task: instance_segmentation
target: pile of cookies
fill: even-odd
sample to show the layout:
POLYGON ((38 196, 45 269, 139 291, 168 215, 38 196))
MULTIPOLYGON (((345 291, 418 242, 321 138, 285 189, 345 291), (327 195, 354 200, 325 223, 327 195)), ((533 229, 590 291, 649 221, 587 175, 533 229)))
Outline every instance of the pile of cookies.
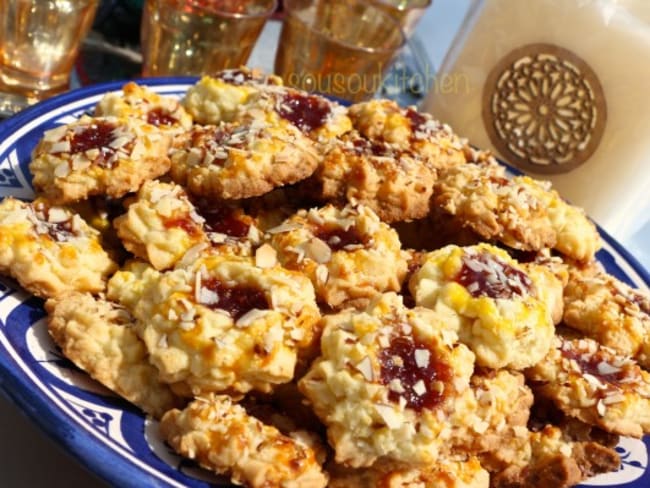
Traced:
POLYGON ((6 197, 0 204, 0 271, 45 300, 50 334, 66 356, 97 380, 159 421, 162 436, 176 452, 248 487, 488 487, 571 486, 592 475, 617 469, 620 461, 614 448, 620 435, 642 437, 650 428, 650 298, 606 273, 594 260, 601 239, 583 211, 566 203, 547 183, 522 176, 510 177, 488 152, 478 151, 427 114, 380 99, 345 107, 324 98, 285 87, 279 78, 241 68, 201 79, 179 101, 129 82, 120 93, 108 93, 89 116, 45 132, 29 164, 38 198, 29 203, 6 197))

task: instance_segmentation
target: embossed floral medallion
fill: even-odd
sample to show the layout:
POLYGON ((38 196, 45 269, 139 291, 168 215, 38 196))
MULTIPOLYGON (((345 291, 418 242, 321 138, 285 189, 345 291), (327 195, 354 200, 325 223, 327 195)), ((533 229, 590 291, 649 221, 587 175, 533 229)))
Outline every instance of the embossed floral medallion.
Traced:
POLYGON ((527 171, 550 174, 567 172, 586 162, 599 145, 606 124, 607 112, 604 92, 595 73, 588 64, 573 52, 555 45, 535 43, 523 46, 511 52, 495 65, 484 84, 482 118, 491 141, 507 160, 527 171))

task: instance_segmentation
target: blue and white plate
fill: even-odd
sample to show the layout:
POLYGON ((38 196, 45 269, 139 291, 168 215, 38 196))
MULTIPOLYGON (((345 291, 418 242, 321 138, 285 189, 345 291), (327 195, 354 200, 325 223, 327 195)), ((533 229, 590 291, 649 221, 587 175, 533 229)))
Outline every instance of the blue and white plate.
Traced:
MULTIPOLYGON (((112 484, 122 487, 162 486, 189 487, 230 486, 227 482, 211 475, 190 462, 177 456, 162 442, 155 422, 144 417, 139 411, 92 380, 63 357, 50 339, 43 320, 45 315, 42 301, 25 292, 12 280, 0 278, 0 387, 53 438, 69 450, 85 465, 112 484)), ((111 83, 76 90, 41 103, 0 124, 0 197, 11 196, 29 200, 33 195, 28 168, 31 152, 45 130, 70 122, 92 109, 105 92, 121 89, 122 83, 111 83)), ((650 484, 650 472, 647 468, 650 438, 646 437, 644 441, 624 438, 617 448, 623 462, 619 471, 591 479, 581 486, 647 488, 650 484)), ((609 272, 631 285, 646 289, 650 288, 650 277, 625 249, 601 230, 605 244, 597 256, 609 272)), ((158 93, 181 96, 195 80, 188 78, 142 80, 158 93)))

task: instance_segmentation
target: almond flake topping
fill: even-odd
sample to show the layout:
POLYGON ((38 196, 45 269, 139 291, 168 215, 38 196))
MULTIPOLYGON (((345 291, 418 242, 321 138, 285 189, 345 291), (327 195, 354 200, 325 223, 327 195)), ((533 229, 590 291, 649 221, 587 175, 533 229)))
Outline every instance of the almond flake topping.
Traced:
POLYGON ((374 376, 373 371, 372 363, 370 358, 366 355, 360 362, 355 365, 355 367, 364 377, 368 381, 373 381, 374 376))
POLYGON ((320 264, 328 263, 331 260, 332 252, 329 246, 322 240, 318 238, 314 238, 305 244, 305 254, 307 257, 320 264))
POLYGON ((255 253, 255 264, 260 268, 266 269, 274 267, 277 263, 277 252, 273 247, 268 244, 264 244, 258 248, 255 253))
POLYGON ((376 411, 385 423, 390 429, 394 429, 399 428, 402 424, 402 420, 400 416, 395 412, 393 407, 389 405, 379 404, 375 406, 376 411))
POLYGON ((414 352, 415 361, 417 366, 420 368, 428 368, 431 354, 429 350, 425 349, 416 349, 414 352))
POLYGON ((413 386, 413 391, 419 396, 420 396, 424 395, 427 391, 426 385, 424 384, 423 380, 418 380, 413 386))
POLYGON ((200 290, 199 296, 197 302, 203 305, 209 306, 217 304, 219 301, 219 297, 217 292, 204 287, 203 286, 200 290))

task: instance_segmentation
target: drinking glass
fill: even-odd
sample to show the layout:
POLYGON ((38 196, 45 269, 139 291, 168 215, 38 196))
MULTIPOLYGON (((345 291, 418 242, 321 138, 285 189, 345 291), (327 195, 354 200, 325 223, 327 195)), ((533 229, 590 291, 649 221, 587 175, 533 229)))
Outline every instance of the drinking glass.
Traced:
POLYGON ((69 86, 70 74, 80 46, 91 26, 99 0, 0 0, 0 92, 8 92, 21 95, 34 100, 41 99, 66 90, 69 86))
POLYGON ((358 0, 285 0, 284 5, 286 13, 275 61, 275 70, 284 80, 287 85, 311 91, 319 92, 355 102, 370 98, 381 86, 384 74, 394 57, 405 42, 405 37, 397 21, 383 9, 371 3, 358 0))
POLYGON ((277 0, 147 0, 144 7, 141 29, 141 39, 143 59, 143 76, 188 75, 211 74, 226 68, 236 68, 245 63, 267 19, 277 7, 277 0))
POLYGON ((414 30, 418 22, 423 15, 425 11, 431 4, 433 0, 372 0, 372 2, 385 10, 397 20, 401 26, 406 36, 410 37, 414 30))

